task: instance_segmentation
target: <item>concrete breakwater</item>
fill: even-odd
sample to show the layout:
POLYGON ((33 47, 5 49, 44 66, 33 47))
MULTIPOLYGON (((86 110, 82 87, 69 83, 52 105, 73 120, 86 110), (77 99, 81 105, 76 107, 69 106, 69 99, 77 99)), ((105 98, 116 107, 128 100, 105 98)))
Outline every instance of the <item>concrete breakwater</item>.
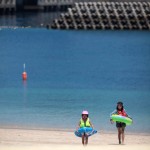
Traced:
POLYGON ((55 29, 113 29, 137 29, 144 30, 142 29, 149 30, 150 28, 150 2, 78 2, 80 3, 75 3, 73 7, 67 9, 69 10, 65 13, 61 13, 60 17, 59 18, 54 20, 52 24, 47 26, 48 27, 55 29))
POLYGON ((16 11, 16 0, 0 0, 0 12, 5 12, 3 13, 8 12, 12 12, 16 11))

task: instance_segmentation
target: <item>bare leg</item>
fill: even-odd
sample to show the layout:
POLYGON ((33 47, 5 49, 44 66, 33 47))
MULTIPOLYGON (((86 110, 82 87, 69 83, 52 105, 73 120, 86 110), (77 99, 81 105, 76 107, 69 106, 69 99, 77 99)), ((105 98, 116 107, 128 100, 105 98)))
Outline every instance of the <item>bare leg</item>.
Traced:
POLYGON ((121 128, 118 127, 118 136, 119 144, 121 144, 121 132, 122 134, 121 128))
POLYGON ((84 146, 84 139, 85 137, 83 133, 82 138, 82 143, 84 146))
POLYGON ((122 144, 124 144, 125 133, 124 135, 124 133, 125 127, 122 127, 122 144))
POLYGON ((85 143, 87 146, 88 142, 88 135, 85 135, 86 141, 85 143))

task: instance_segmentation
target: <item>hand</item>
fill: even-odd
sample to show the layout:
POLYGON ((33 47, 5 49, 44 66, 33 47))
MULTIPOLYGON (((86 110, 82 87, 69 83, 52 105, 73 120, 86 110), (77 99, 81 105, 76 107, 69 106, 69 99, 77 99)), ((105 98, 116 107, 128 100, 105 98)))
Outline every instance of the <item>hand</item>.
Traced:
POLYGON ((112 125, 114 123, 111 119, 110 121, 112 125))
POLYGON ((79 127, 77 127, 76 130, 77 132, 79 129, 79 127))
POLYGON ((112 124, 115 122, 111 121, 111 125, 112 124))
POLYGON ((128 118, 132 119, 129 115, 128 118))
POLYGON ((129 116, 127 117, 130 118, 132 121, 133 124, 133 119, 129 116))

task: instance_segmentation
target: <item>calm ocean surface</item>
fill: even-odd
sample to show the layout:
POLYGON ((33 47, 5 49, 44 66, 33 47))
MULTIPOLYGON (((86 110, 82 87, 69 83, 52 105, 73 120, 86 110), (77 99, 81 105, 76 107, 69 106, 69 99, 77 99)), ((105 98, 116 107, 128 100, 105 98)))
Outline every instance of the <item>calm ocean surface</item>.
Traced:
POLYGON ((115 108, 118 100, 123 100, 125 108, 129 115, 133 118, 134 122, 132 126, 128 126, 127 129, 130 132, 137 132, 150 133, 150 31, 70 31, 50 30, 35 28, 37 29, 1 29, 0 32, 0 114, 0 126, 28 128, 52 128, 75 129, 80 118, 81 112, 85 109, 89 111, 91 120, 97 130, 112 131, 116 131, 115 125, 111 125, 109 121, 109 115, 115 108), (24 83, 21 77, 24 62, 26 65, 26 70, 28 74, 28 80, 24 83))

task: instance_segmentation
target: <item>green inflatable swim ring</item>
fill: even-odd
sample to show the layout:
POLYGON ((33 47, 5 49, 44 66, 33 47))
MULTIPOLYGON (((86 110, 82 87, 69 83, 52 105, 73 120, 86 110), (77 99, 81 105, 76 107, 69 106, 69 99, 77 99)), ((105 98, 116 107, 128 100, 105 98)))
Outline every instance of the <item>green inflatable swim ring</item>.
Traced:
POLYGON ((117 122, 121 122, 126 124, 127 125, 131 125, 133 121, 132 120, 131 118, 127 117, 114 114, 112 115, 111 116, 112 121, 117 122))

